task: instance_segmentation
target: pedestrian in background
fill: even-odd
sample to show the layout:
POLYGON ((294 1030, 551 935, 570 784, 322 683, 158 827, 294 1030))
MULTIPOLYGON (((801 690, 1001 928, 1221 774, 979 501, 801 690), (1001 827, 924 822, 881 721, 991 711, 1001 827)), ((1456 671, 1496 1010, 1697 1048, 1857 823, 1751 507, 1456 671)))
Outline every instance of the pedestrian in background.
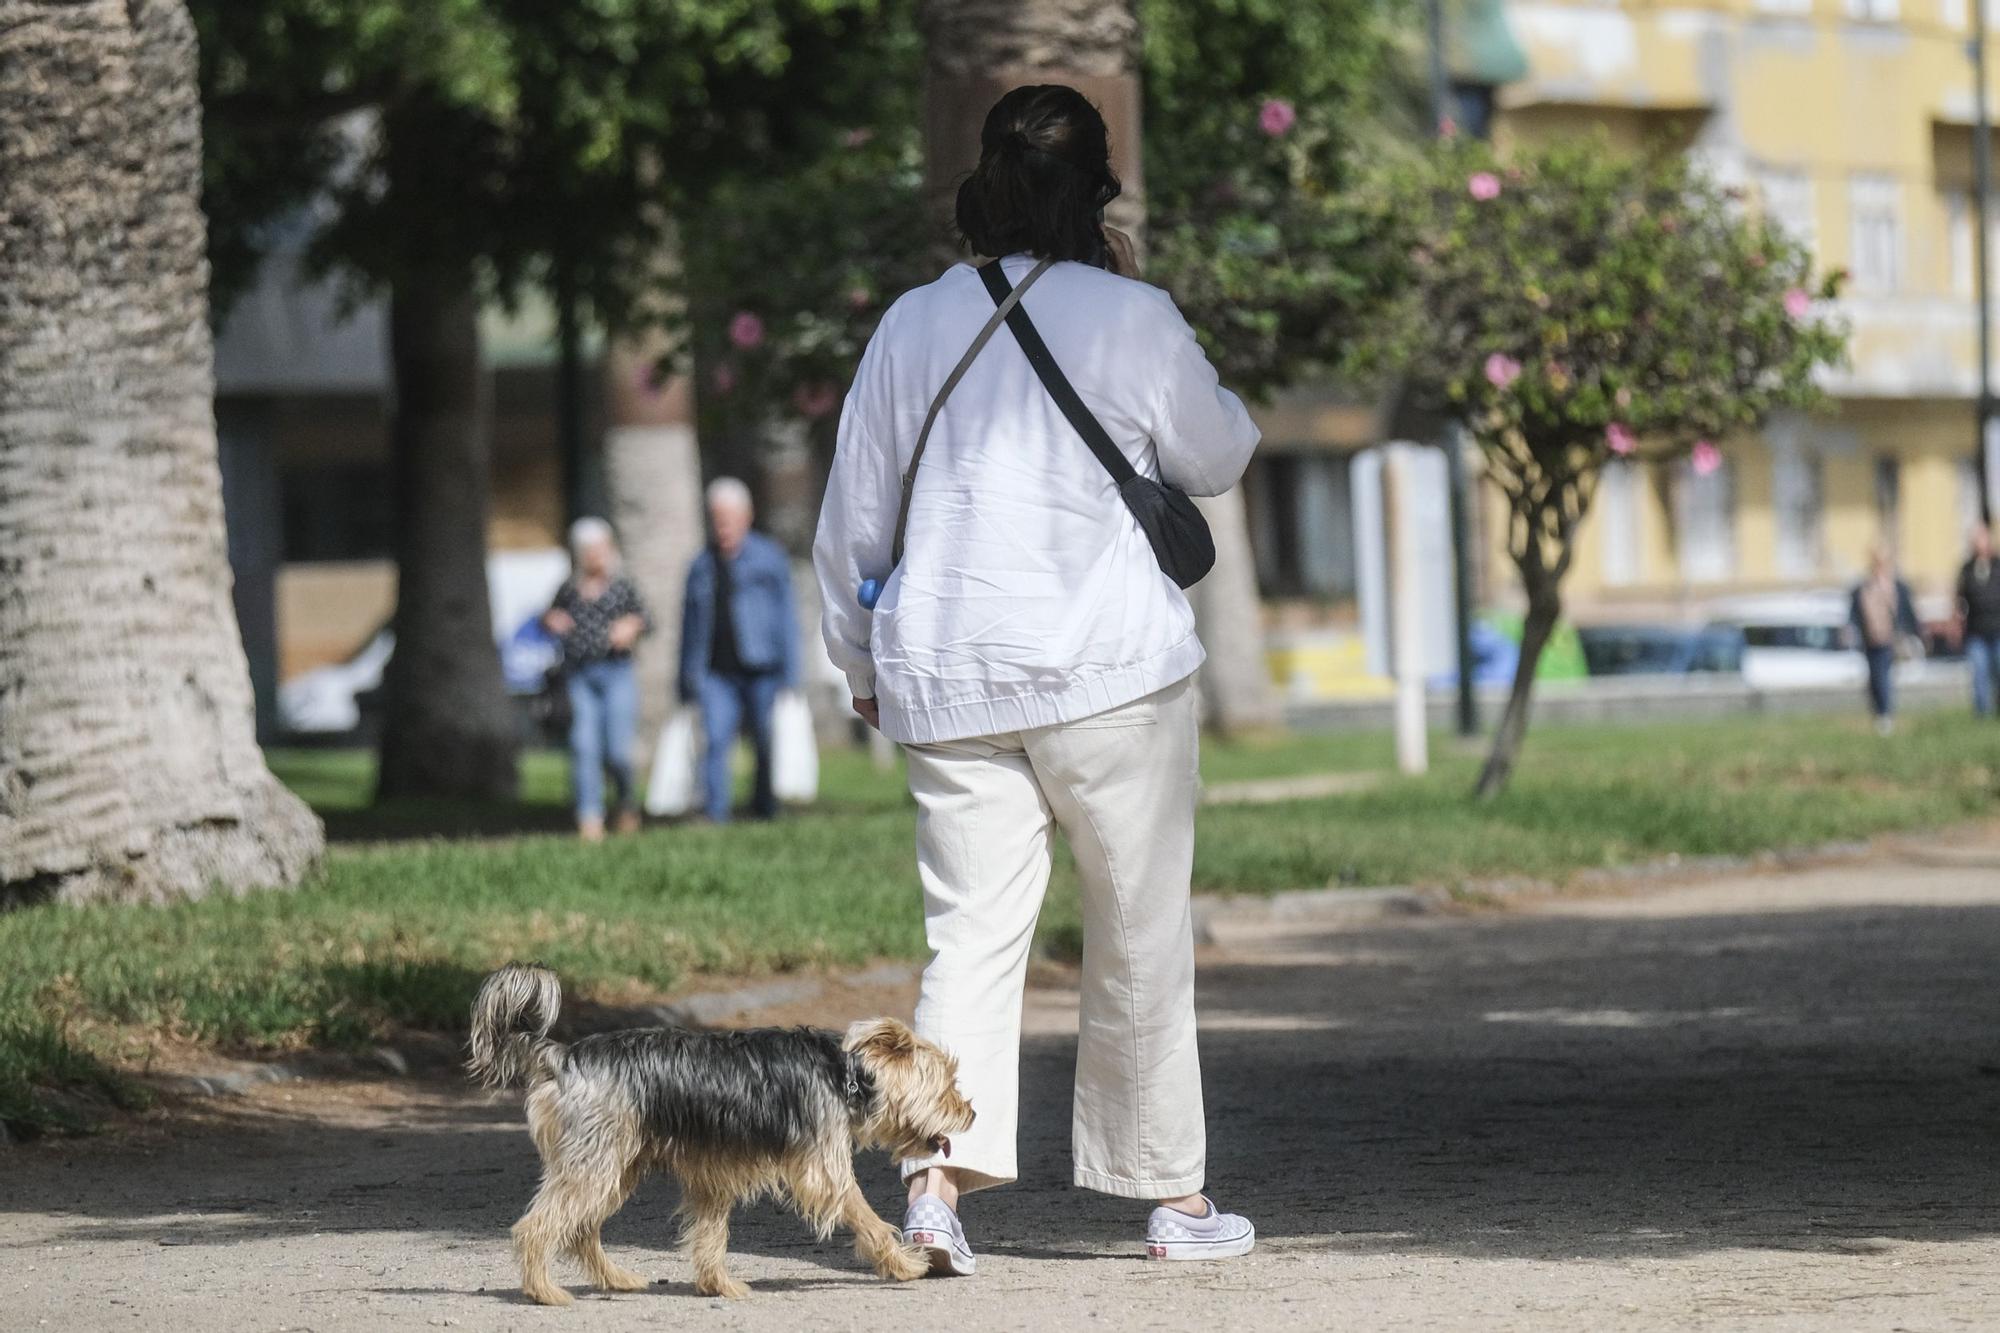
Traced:
POLYGON ((605 776, 610 774, 617 831, 633 832, 640 826, 632 759, 638 700, 631 653, 638 640, 652 629, 651 618, 634 584, 619 571, 619 554, 611 527, 601 518, 582 518, 568 532, 573 568, 543 618, 543 625, 562 642, 564 680, 571 708, 570 742, 573 796, 579 837, 588 842, 601 841, 605 832, 605 776))
POLYGON ((703 776, 705 815, 715 823, 730 817, 732 797, 731 757, 736 738, 747 729, 755 749, 756 771, 752 810, 757 818, 773 817, 778 809, 772 786, 772 712, 779 692, 799 685, 800 655, 789 560, 781 544, 751 529, 754 513, 750 492, 741 480, 726 477, 715 480, 706 491, 712 542, 690 567, 686 589, 679 683, 680 700, 700 706, 704 736, 703 776))
POLYGON ((1964 648, 1973 677, 1973 702, 1976 716, 1993 716, 2000 701, 2000 563, 1995 560, 1991 528, 1981 524, 1972 530, 1970 556, 1961 570, 1957 585, 1957 609, 1961 619, 1964 648))
POLYGON ((1877 731, 1886 736, 1894 729, 1893 669, 1902 637, 1921 634, 1908 585, 1897 575, 1888 545, 1879 542, 1872 550, 1870 574, 1853 590, 1849 615, 1867 664, 1868 693, 1877 731))

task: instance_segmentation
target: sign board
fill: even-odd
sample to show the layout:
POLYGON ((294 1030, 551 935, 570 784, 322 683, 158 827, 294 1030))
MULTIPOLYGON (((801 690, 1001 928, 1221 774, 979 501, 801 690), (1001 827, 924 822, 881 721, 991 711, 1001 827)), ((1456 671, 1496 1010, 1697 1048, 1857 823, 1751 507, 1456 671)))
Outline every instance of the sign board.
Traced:
POLYGON ((1414 530, 1420 610, 1418 642, 1414 645, 1419 675, 1428 678, 1456 671, 1456 656, 1448 458, 1441 448, 1396 442, 1356 454, 1350 468, 1359 616, 1371 675, 1392 675, 1395 662, 1391 620, 1385 489, 1395 490, 1399 511, 1396 521, 1410 524, 1414 530), (1398 452, 1400 483, 1388 489, 1383 485, 1384 464, 1391 451, 1398 452))

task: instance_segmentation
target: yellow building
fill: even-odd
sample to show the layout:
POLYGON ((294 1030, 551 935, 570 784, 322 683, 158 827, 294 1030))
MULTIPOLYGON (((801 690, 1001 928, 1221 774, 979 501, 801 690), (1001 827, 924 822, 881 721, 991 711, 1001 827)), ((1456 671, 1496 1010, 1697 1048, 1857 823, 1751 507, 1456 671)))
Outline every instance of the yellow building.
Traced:
MULTIPOLYGON (((1570 602, 1579 619, 1655 614, 1667 606, 1692 611, 1720 594, 1842 584, 1858 575, 1875 540, 1891 541, 1930 614, 1939 614, 1979 507, 1974 415, 1977 361, 1969 198, 1973 92, 1966 0, 1728 0, 1669 4, 1643 0, 1507 0, 1505 14, 1528 60, 1527 77, 1498 90, 1492 133, 1502 146, 1601 128, 1629 148, 1663 139, 1686 148, 1810 244, 1822 268, 1845 268, 1851 276, 1843 311, 1853 325, 1852 364, 1826 381, 1835 403, 1828 414, 1775 420, 1761 436, 1729 442, 1726 468, 1707 476, 1623 465, 1605 480, 1570 577, 1570 602)), ((1489 592, 1510 587, 1504 554, 1487 560, 1489 592)))

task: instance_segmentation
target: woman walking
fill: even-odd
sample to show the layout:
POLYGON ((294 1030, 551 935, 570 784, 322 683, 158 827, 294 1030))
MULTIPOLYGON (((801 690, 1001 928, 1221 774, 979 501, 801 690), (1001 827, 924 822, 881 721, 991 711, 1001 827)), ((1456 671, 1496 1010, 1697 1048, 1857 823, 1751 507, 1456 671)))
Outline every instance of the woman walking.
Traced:
POLYGON ((579 837, 588 842, 601 841, 605 832, 605 776, 609 772, 618 831, 631 832, 640 827, 631 755, 639 705, 630 651, 652 627, 649 614, 632 582, 618 571, 619 556, 610 524, 599 518, 582 518, 569 529, 573 575, 562 584, 542 622, 563 644, 565 682, 572 711, 570 738, 573 796, 579 837))
POLYGON ((1039 85, 1009 92, 985 120, 980 163, 957 194, 957 222, 969 251, 1003 258, 977 269, 963 263, 894 303, 864 354, 844 411, 815 551, 828 649, 849 680, 856 710, 904 748, 919 814, 918 859, 932 960, 923 977, 916 1028, 955 1053, 979 1120, 944 1156, 902 1162, 911 1195, 906 1234, 933 1253, 934 1272, 969 1274, 976 1263, 956 1211, 960 1195, 1015 1180, 1021 1005, 1031 939, 1049 875, 1051 831, 1061 828, 1082 878, 1085 934, 1073 1124, 1075 1183, 1116 1196, 1157 1201, 1146 1231, 1147 1253, 1162 1258, 1225 1258, 1250 1250, 1253 1228, 1204 1198, 1206 1139, 1194 1017, 1190 896, 1198 736, 1193 674, 1204 658, 1190 609, 1132 509, 1132 476, 1211 496, 1236 483, 1259 437, 1238 399, 1224 388, 1167 294, 1130 278, 1130 251, 1101 226, 1101 210, 1119 191, 1100 114, 1072 88, 1039 85))

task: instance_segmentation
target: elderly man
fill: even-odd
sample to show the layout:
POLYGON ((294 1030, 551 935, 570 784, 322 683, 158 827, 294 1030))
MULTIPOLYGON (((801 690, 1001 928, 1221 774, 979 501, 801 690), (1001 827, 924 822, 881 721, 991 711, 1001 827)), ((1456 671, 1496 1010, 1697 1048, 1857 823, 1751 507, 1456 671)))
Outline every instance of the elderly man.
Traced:
POLYGON ((756 777, 752 812, 761 819, 777 813, 771 778, 771 720, 776 694, 799 683, 800 655, 788 557, 780 544, 752 530, 753 509, 749 488, 735 478, 719 478, 706 491, 712 542, 689 569, 684 607, 678 694, 683 702, 700 705, 706 739, 703 769, 706 817, 719 823, 728 820, 731 809, 731 754, 737 736, 747 727, 756 751, 756 777))

